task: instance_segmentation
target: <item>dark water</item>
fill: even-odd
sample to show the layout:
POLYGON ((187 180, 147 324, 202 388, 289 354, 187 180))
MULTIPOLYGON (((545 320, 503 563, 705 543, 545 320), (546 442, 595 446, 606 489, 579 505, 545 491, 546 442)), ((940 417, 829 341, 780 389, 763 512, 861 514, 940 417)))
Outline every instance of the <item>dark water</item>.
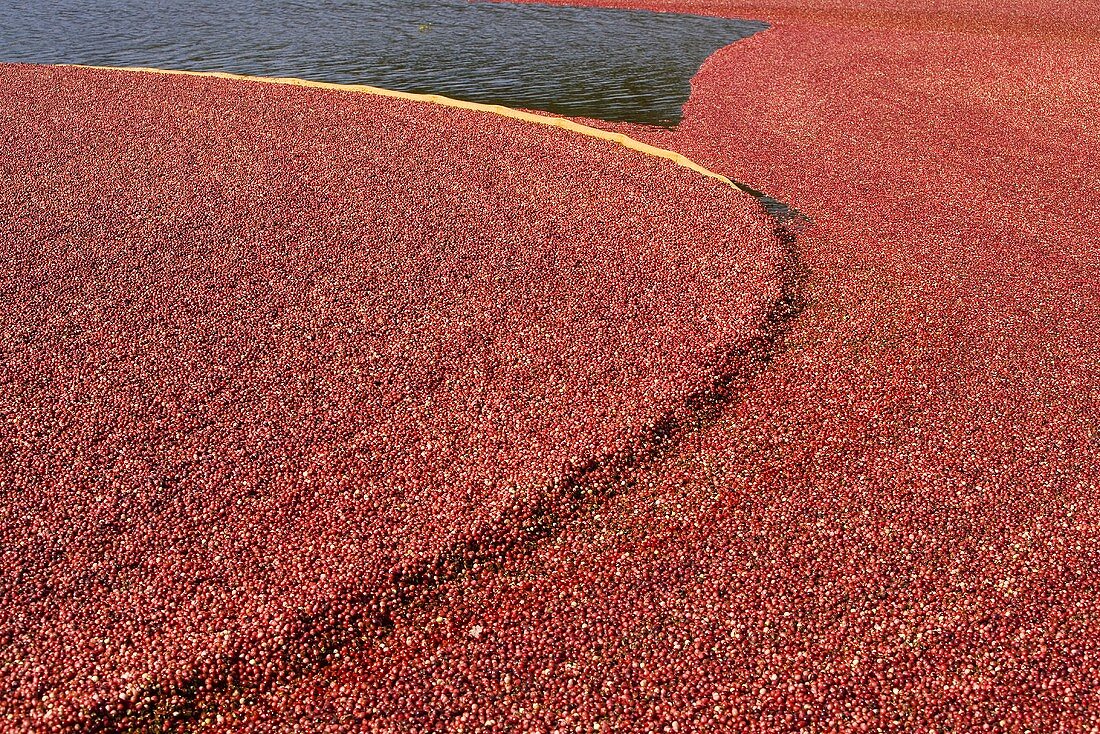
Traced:
POLYGON ((192 70, 218 70, 249 74, 293 76, 323 81, 367 84, 414 92, 431 92, 473 101, 545 110, 561 114, 657 124, 674 124, 690 91, 689 81, 707 56, 723 46, 767 27, 764 23, 673 14, 437 0, 0 0, 0 61, 108 65, 139 65, 192 70))

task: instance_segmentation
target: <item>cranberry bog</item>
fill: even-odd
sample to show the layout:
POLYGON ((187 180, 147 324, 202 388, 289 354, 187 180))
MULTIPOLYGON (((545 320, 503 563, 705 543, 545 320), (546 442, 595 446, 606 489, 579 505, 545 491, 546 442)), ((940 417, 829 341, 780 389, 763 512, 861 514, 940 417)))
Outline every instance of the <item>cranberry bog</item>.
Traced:
POLYGON ((597 482, 623 483, 737 367, 735 356, 762 333, 782 287, 783 251, 769 221, 745 193, 682 166, 573 133, 480 113, 347 93, 127 72, 5 66, 5 149, 4 231, 5 539, 4 700, 17 719, 56 728, 151 725, 210 695, 285 683, 344 646, 392 627, 390 608, 537 533, 597 482))
POLYGON ((4 727, 17 730, 400 731, 1092 731, 1100 727, 1100 486, 1098 79, 1097 8, 1087 3, 823 3, 651 2, 651 8, 769 19, 774 28, 719 51, 702 66, 677 129, 611 126, 788 202, 807 217, 795 230, 763 217, 749 198, 689 170, 606 143, 485 115, 340 93, 84 70, 3 66, 3 166, 3 576, 0 676, 4 727))

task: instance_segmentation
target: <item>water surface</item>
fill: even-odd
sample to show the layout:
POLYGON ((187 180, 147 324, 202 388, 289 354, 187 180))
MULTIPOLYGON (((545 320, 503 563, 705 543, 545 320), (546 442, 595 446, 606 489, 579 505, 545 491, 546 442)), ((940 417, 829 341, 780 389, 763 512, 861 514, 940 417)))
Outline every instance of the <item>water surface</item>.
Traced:
POLYGON ((467 100, 543 110, 568 115, 665 125, 677 123, 690 90, 690 80, 704 60, 717 49, 767 27, 761 22, 636 11, 436 0, 17 0, 0 1, 0 62, 65 63, 156 67, 298 77, 322 81, 368 84, 411 92, 436 93, 467 100))

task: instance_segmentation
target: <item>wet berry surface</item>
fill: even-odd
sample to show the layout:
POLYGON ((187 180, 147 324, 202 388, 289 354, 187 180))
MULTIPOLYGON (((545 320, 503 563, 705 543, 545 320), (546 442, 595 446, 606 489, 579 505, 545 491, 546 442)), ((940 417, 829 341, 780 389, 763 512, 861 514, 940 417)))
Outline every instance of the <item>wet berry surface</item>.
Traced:
MULTIPOLYGON (((813 220, 796 238, 805 308, 785 326, 773 360, 629 492, 592 504, 530 554, 451 584, 431 602, 404 611, 388 638, 228 719, 237 730, 274 731, 287 720, 307 730, 602 731, 1091 731, 1100 723, 1098 488, 1100 437, 1096 324, 1100 321, 1096 104, 1099 57, 1088 22, 1061 24, 1068 7, 958 9, 950 24, 926 8, 831 4, 827 24, 816 10, 718 53, 702 68, 678 131, 623 130, 673 149, 793 205, 813 220)), ((768 8, 750 16, 776 20, 800 11, 768 8)), ((722 4, 676 3, 663 8, 721 10, 722 4)))
POLYGON ((678 165, 580 135, 491 115, 353 94, 161 75, 7 66, 2 77, 5 114, 2 254, 3 598, 0 682, 9 715, 61 730, 94 721, 126 728, 234 689, 263 689, 325 662, 326 654, 392 627, 391 609, 419 587, 442 582, 553 518, 591 472, 646 452, 688 397, 711 388, 728 352, 758 331, 778 294, 780 249, 770 224, 748 196, 678 165))
MULTIPOLYGON (((790 203, 811 220, 776 238, 763 237, 739 198, 719 197, 739 236, 730 239, 707 206, 713 190, 685 177, 670 212, 692 212, 688 227, 716 227, 744 264, 735 298, 746 325, 729 331, 719 378, 708 389, 690 378, 706 351, 682 336, 667 386, 671 417, 635 434, 656 413, 621 381, 603 404, 635 406, 587 430, 607 461, 578 474, 534 530, 494 549, 464 547, 471 563, 445 565, 438 582, 356 587, 400 591, 332 607, 329 630, 358 629, 359 636, 301 635, 254 646, 268 679, 237 671, 211 682, 208 694, 152 692, 140 725, 230 731, 1012 731, 1091 731, 1100 725, 1100 554, 1097 550, 1100 437, 1098 183, 1096 15, 1084 4, 964 4, 949 12, 916 3, 837 3, 808 8, 657 2, 665 9, 732 12, 777 21, 776 28, 716 53, 701 69, 677 131, 622 128, 790 203), (599 443, 629 435, 648 451, 616 452, 599 443), (378 599, 385 611, 344 623, 378 599)), ((113 690, 112 711, 144 712, 119 694, 118 678, 99 690, 47 679, 83 633, 47 567, 90 576, 95 560, 148 563, 117 546, 89 552, 109 531, 61 517, 99 518, 65 493, 44 485, 15 494, 6 483, 5 534, 18 533, 33 553, 5 555, 6 582, 38 616, 6 636, 5 681, 20 681, 20 711, 42 716, 52 696, 113 690)), ((197 535, 175 541, 135 538, 136 548, 185 547, 199 561, 167 586, 218 568, 259 569, 255 548, 303 568, 274 582, 223 592, 219 607, 252 619, 284 598, 321 599, 316 573, 353 567, 332 556, 350 533, 331 508, 305 510, 296 535, 270 517, 242 511, 232 517, 269 535, 237 538, 232 563, 214 564, 197 535)), ((424 504, 385 517, 372 536, 421 553, 447 544, 451 518, 493 518, 491 511, 464 505, 434 524, 424 504)), ((8 477, 34 477, 49 445, 110 448, 111 439, 55 437, 47 418, 11 418, 4 424, 15 451, 8 477)), ((113 571, 114 596, 94 595, 114 642, 154 613, 138 608, 141 574, 113 571)), ((12 292, 4 314, 55 313, 42 284, 12 292)), ((592 183, 648 164, 606 164, 606 149, 586 160, 580 143, 568 165, 591 159, 592 183)), ((53 395, 65 381, 24 371, 13 394, 53 395)), ((517 448, 515 465, 526 472, 579 426, 529 456, 517 448)), ((690 271, 715 243, 687 239, 684 269, 690 271)), ((72 177, 29 165, 26 173, 61 186, 72 177)), ((27 246, 6 256, 16 272, 30 272, 27 246)), ((281 634, 270 622, 239 621, 233 629, 281 634)), ((113 650, 93 652, 119 675, 126 672, 113 650)), ((652 186, 670 186, 679 176, 657 165, 652 186)), ((37 207, 55 206, 61 195, 43 184, 37 207)), ((680 295, 710 303, 720 286, 680 295)), ((658 329, 684 330, 683 310, 658 329)), ((54 215, 49 242, 71 225, 54 215)), ((195 379, 193 366, 172 377, 178 385, 195 379)), ((21 228, 42 218, 18 208, 21 228)), ((57 326, 50 339, 77 339, 57 326)), ((172 641, 186 625, 158 633, 172 641)))

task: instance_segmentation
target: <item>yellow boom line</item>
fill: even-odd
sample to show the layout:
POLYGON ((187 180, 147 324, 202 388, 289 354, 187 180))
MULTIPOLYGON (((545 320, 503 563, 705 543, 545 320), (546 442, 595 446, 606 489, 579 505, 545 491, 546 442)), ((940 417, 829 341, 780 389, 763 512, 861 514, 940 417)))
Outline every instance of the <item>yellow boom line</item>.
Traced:
POLYGON ((463 101, 439 95, 409 93, 365 85, 321 82, 288 77, 267 77, 244 75, 222 72, 211 72, 172 70, 148 67, 121 67, 78 65, 60 65, 65 67, 116 71, 207 77, 270 84, 297 86, 337 91, 372 94, 378 96, 439 105, 488 113, 541 125, 563 129, 583 135, 611 142, 646 155, 666 159, 743 192, 742 188, 728 178, 705 168, 679 153, 647 144, 620 133, 611 132, 578 123, 565 118, 539 115, 503 106, 463 101))

